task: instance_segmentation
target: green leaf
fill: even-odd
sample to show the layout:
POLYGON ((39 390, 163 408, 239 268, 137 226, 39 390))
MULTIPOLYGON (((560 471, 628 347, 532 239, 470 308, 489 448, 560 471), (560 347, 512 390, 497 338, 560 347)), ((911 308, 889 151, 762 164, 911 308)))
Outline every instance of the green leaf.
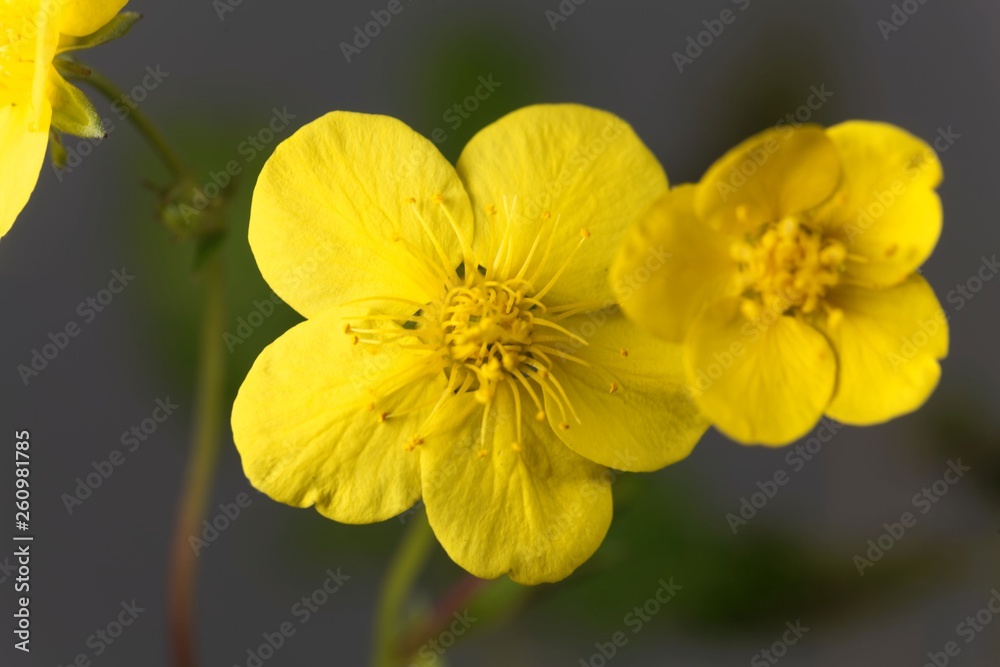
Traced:
POLYGON ((53 109, 52 124, 55 129, 63 133, 88 138, 101 138, 105 136, 105 131, 101 118, 85 94, 60 76, 50 76, 50 99, 53 109))
POLYGON ((57 53, 91 48, 122 37, 129 32, 142 15, 136 12, 122 12, 116 16, 107 24, 97 31, 87 36, 77 37, 63 35, 60 40, 57 53))

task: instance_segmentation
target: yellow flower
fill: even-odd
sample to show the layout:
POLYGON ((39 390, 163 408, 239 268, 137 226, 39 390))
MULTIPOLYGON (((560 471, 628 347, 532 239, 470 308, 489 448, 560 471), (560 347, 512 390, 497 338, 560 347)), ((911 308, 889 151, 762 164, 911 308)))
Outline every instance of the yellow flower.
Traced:
POLYGON ((668 189, 660 164, 624 122, 610 114, 574 105, 525 107, 486 128, 469 142, 455 168, 429 142, 399 121, 381 116, 336 112, 311 123, 280 145, 261 173, 254 195, 249 237, 259 268, 275 292, 308 319, 262 351, 240 390, 231 415, 234 435, 249 481, 272 498, 347 523, 372 523, 398 515, 423 499, 432 529, 452 559, 478 577, 493 578, 506 573, 520 583, 562 580, 593 553, 607 532, 612 512, 609 467, 639 471, 656 469, 685 457, 707 427, 685 389, 679 351, 634 330, 616 308, 606 274, 630 221, 668 189))
POLYGON ((33 191, 44 159, 50 127, 62 132, 88 137, 101 137, 104 131, 99 117, 82 92, 67 82, 55 69, 53 61, 57 54, 94 45, 118 35, 101 35, 101 31, 125 5, 128 0, 0 0, 0 237, 8 232, 33 191))
POLYGON ((784 445, 807 433, 823 414, 853 426, 879 423, 919 408, 935 388, 949 343, 946 318, 930 286, 915 272, 931 253, 941 232, 942 208, 935 190, 943 176, 935 151, 914 136, 887 124, 855 121, 826 129, 811 126, 770 130, 741 144, 712 166, 699 185, 679 187, 660 200, 634 228, 614 265, 612 276, 632 272, 648 246, 663 246, 674 252, 669 263, 622 305, 629 317, 667 341, 683 343, 686 378, 701 409, 727 436, 745 443, 784 445))

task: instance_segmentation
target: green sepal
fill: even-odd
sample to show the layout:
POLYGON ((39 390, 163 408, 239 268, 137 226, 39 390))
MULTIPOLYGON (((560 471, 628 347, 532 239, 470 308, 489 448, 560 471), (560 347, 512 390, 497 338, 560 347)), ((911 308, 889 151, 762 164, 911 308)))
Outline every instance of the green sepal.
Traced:
POLYGON ((61 134, 51 128, 49 133, 50 137, 49 145, 51 161, 57 170, 65 170, 67 167, 68 154, 62 140, 61 134))
POLYGON ((143 16, 136 12, 122 12, 114 17, 109 23, 92 34, 81 37, 62 35, 57 49, 57 53, 91 48, 122 37, 128 33, 138 20, 143 16))
POLYGON ((105 132, 101 117, 83 92, 69 83, 59 75, 49 77, 49 95, 53 110, 52 119, 52 126, 60 132, 87 138, 104 138, 105 132))

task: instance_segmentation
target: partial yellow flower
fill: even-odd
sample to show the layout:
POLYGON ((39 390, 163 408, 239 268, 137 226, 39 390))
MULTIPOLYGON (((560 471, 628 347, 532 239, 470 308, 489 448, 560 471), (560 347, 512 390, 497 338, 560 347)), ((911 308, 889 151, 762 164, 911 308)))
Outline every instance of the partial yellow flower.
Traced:
POLYGON ((847 424, 870 426, 920 408, 936 386, 948 347, 948 323, 933 290, 915 271, 930 256, 942 229, 942 208, 935 190, 942 179, 942 167, 933 149, 905 131, 887 124, 854 121, 824 130, 814 126, 770 130, 747 140, 712 166, 698 186, 680 186, 656 203, 634 228, 611 270, 615 281, 635 270, 650 247, 663 247, 674 253, 664 268, 622 302, 628 316, 666 341, 683 343, 686 378, 700 408, 724 434, 744 443, 784 445, 806 434, 824 414, 847 424))
POLYGON ((504 575, 528 584, 564 579, 593 553, 607 532, 613 510, 607 465, 622 470, 654 470, 685 457, 707 427, 684 386, 680 351, 634 330, 616 308, 606 275, 629 222, 668 189, 662 168, 625 122, 610 114, 579 106, 531 106, 509 115, 474 136, 454 168, 431 143, 399 121, 381 116, 336 112, 311 123, 280 145, 263 169, 254 193, 249 238, 259 267, 274 291, 308 319, 263 350, 241 388, 231 416, 235 440, 249 481, 276 500, 299 507, 313 506, 326 517, 345 523, 372 523, 398 515, 423 499, 432 529, 452 559, 479 578, 504 575))
POLYGON ((111 22, 128 0, 0 0, 0 237, 8 232, 33 191, 44 159, 50 129, 86 137, 100 137, 104 133, 100 118, 81 91, 68 83, 55 69, 52 61, 58 53, 94 45, 112 37, 100 35, 101 29, 111 22))

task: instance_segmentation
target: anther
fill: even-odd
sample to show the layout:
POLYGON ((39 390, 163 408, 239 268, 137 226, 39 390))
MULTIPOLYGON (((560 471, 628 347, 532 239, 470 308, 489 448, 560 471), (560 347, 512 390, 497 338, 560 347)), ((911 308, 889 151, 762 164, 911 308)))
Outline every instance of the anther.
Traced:
POLYGON ((513 442, 515 443, 512 443, 512 447, 513 451, 517 453, 521 453, 523 451, 523 447, 517 442, 513 442))
POLYGON ((495 216, 497 213, 497 209, 496 205, 492 204, 488 204, 485 208, 487 214, 491 216, 495 216))
POLYGON ((417 202, 416 198, 412 197, 410 197, 405 200, 406 204, 411 205, 411 206, 416 204, 417 202))
POLYGON ((560 430, 566 431, 569 430, 570 426, 568 423, 562 422, 558 425, 558 426, 560 430))
POLYGON ((844 313, 841 309, 833 308, 829 308, 828 313, 827 324, 830 329, 837 329, 842 322, 844 317, 844 313))
POLYGON ((543 211, 541 215, 541 219, 545 221, 549 220, 552 216, 551 212, 546 210, 547 211, 543 211))
POLYGON ((484 449, 482 449, 477 452, 477 456, 480 458, 484 458, 489 455, 488 454, 488 450, 484 449))
POLYGON ((620 384, 614 381, 612 381, 610 387, 610 393, 612 394, 616 394, 620 388, 620 384))
POLYGON ((743 299, 740 304, 740 311, 744 318, 752 321, 757 320, 761 313, 761 308, 759 303, 749 299, 743 299))
POLYGON ((384 423, 389 417, 389 413, 387 412, 383 412, 379 414, 378 418, 378 422, 380 423, 384 423))
POLYGON ((443 194, 439 193, 437 193, 432 198, 435 203, 442 204, 445 202, 445 198, 443 194))
POLYGON ((424 439, 418 436, 411 439, 404 447, 405 451, 412 452, 418 447, 424 445, 424 439))
POLYGON ((345 325, 344 329, 344 333, 347 334, 351 334, 352 332, 352 327, 349 323, 345 325))
POLYGON ((546 414, 543 410, 539 410, 536 414, 535 417, 536 421, 540 422, 545 420, 546 418, 546 414))
POLYGON ((626 348, 621 348, 620 353, 621 357, 624 358, 628 358, 629 356, 629 352, 626 348))
POLYGON ((584 228, 582 228, 580 232, 581 237, 586 239, 591 237, 591 233, 588 229, 584 228))

